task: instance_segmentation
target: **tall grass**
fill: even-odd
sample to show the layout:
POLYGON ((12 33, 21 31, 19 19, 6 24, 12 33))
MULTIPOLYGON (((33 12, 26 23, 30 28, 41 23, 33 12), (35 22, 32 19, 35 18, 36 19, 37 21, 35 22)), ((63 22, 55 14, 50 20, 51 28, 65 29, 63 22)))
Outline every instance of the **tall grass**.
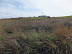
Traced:
POLYGON ((65 19, 60 18, 62 19, 57 18, 59 19, 17 19, 13 20, 15 19, 9 19, 8 21, 8 19, 0 21, 0 54, 72 54, 72 28, 71 23, 69 24, 66 23, 72 20, 70 19, 72 18, 68 19, 67 18, 65 19))

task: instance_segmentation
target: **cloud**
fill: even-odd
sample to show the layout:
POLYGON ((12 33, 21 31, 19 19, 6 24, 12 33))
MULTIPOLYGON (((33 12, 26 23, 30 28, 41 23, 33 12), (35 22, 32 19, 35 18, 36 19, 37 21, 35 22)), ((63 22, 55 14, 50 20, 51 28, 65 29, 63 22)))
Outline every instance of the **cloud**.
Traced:
POLYGON ((22 17, 29 16, 36 16, 41 15, 41 12, 44 12, 45 15, 54 16, 60 16, 71 15, 72 13, 72 5, 71 7, 72 3, 71 4, 72 0, 0 0, 0 18, 7 17, 19 17, 24 16, 22 17))
POLYGON ((38 12, 29 12, 17 9, 7 8, 2 8, 4 7, 0 8, 0 10, 2 9, 4 11, 0 11, 1 14, 0 13, 0 17, 4 18, 7 17, 20 17, 31 16, 38 15, 38 12))
POLYGON ((72 5, 71 7, 72 3, 71 4, 72 0, 31 0, 30 2, 34 4, 37 8, 44 12, 44 14, 46 14, 52 16, 60 16, 67 15, 71 15, 72 10, 71 12, 72 8, 72 5))
POLYGON ((11 17, 19 17, 32 16, 36 15, 36 17, 39 13, 39 9, 36 9, 31 3, 30 4, 28 0, 2 0, 0 3, 0 18, 11 17))

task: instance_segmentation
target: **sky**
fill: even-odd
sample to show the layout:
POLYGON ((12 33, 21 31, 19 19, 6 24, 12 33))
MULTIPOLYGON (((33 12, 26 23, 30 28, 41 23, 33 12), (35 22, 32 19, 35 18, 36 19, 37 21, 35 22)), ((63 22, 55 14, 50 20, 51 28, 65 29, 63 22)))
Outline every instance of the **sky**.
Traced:
POLYGON ((42 13, 43 11, 43 14, 49 16, 53 17, 62 16, 67 16, 72 15, 72 0, 0 0, 0 18, 5 18, 18 17, 30 17, 42 15, 42 13))

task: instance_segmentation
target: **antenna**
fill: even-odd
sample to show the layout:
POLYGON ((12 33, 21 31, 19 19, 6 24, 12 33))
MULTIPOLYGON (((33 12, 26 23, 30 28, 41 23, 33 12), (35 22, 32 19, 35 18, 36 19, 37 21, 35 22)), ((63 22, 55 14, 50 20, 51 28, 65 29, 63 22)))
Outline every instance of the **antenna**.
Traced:
POLYGON ((43 11, 42 14, 43 16, 43 11))

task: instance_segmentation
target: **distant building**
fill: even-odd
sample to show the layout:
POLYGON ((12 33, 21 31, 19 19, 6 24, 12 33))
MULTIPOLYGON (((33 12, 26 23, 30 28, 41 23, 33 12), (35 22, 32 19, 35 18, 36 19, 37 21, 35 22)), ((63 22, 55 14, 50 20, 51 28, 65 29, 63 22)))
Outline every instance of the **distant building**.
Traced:
POLYGON ((42 16, 37 16, 40 17, 46 17, 46 15, 40 15, 42 16))
POLYGON ((42 15, 37 17, 45 17, 50 18, 50 16, 42 15))
POLYGON ((41 16, 37 16, 40 17, 45 17, 50 18, 50 16, 47 16, 43 14, 43 11, 41 16))

